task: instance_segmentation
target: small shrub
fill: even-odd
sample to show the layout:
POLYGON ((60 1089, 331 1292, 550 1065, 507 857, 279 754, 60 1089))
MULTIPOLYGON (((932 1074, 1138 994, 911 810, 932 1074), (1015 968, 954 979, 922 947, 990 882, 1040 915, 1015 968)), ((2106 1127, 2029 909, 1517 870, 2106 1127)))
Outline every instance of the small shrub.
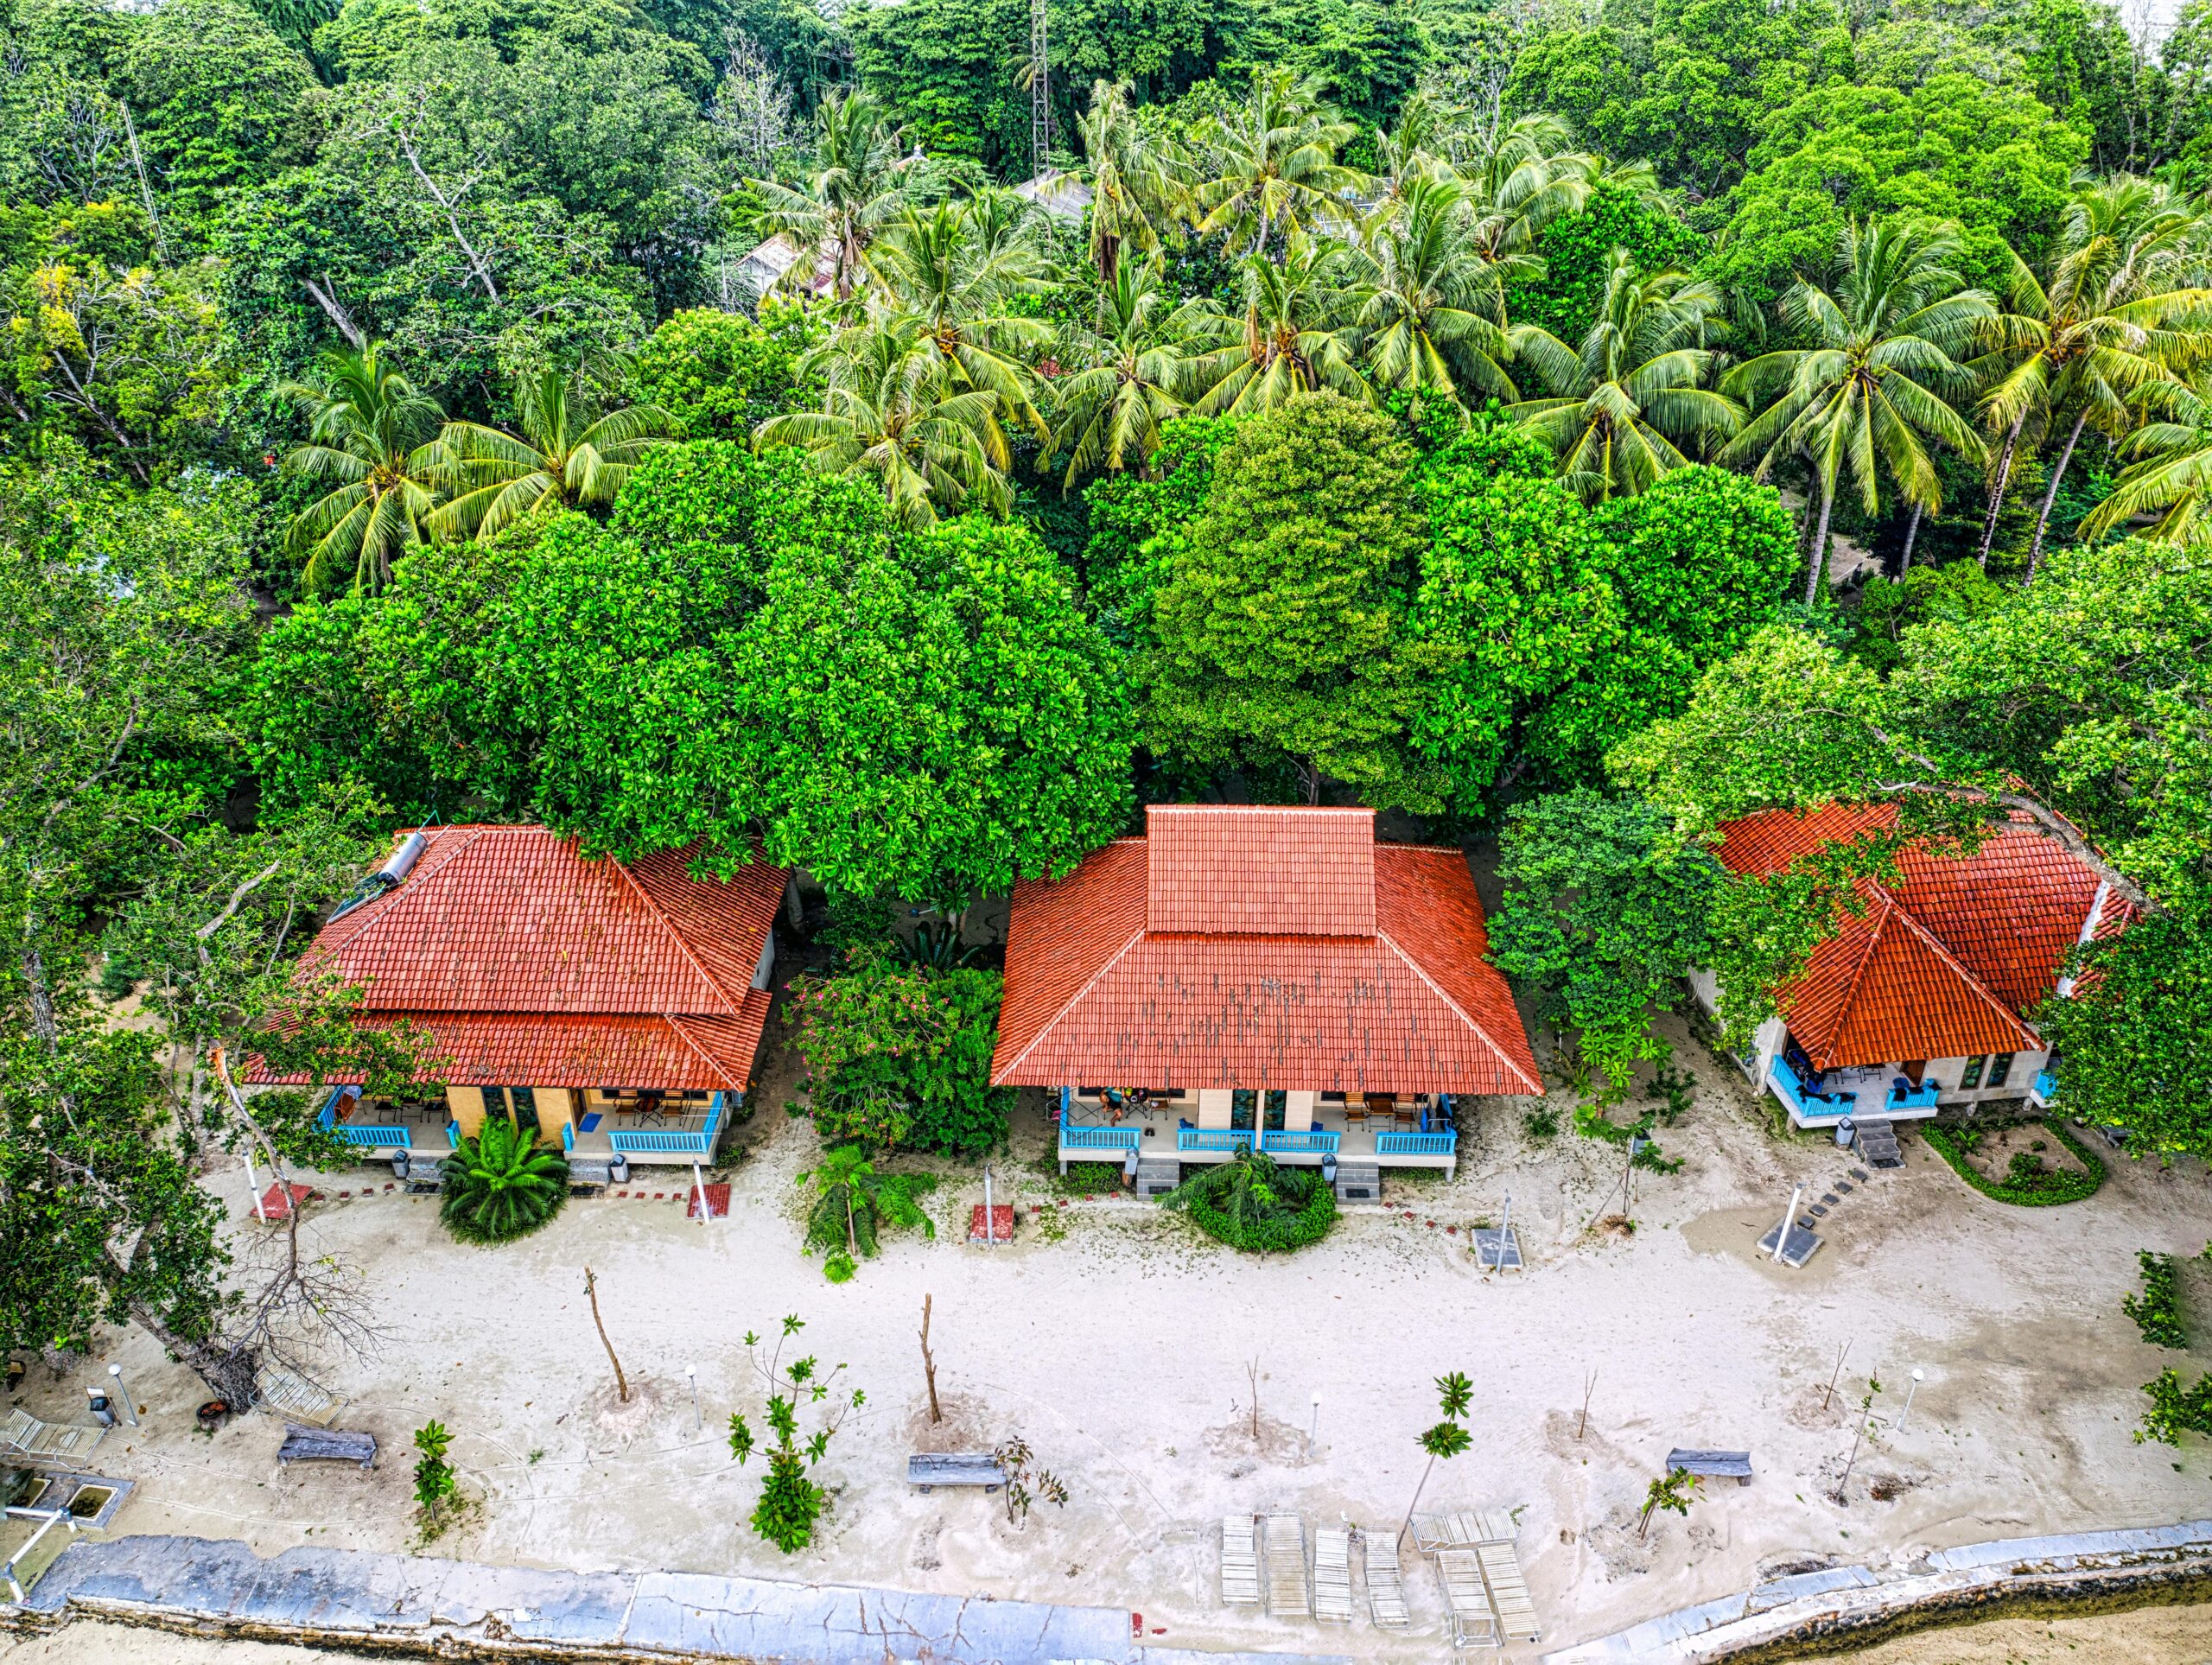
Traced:
POLYGON ((2141 1389, 2152 1401, 2140 1426, 2133 1434, 2137 1444, 2154 1440, 2177 1447, 2181 1433, 2212 1434, 2212 1372, 2202 1376, 2193 1388, 2185 1384, 2177 1370, 2170 1367, 2141 1389))
POLYGON ((1650 1095, 1652 1100, 1662 1106, 1656 1112, 1660 1123, 1671 1127, 1693 1107, 1694 1079, 1688 1074, 1676 1071, 1663 1064, 1655 1075, 1650 1095))
POLYGON ((543 1227, 562 1210, 568 1198, 568 1164, 558 1147, 537 1145, 534 1130, 519 1129, 502 1117, 487 1117, 477 1136, 464 1138, 442 1165, 443 1185, 440 1217, 457 1238, 479 1244, 493 1244, 515 1240, 543 1227))
POLYGON ((1122 1169, 1119 1165, 1084 1162, 1071 1164, 1061 1181, 1063 1189, 1075 1195, 1088 1196, 1116 1191, 1122 1186, 1122 1169))
POLYGON ((1549 1141, 1559 1134, 1560 1125, 1557 1111, 1548 1104, 1541 1104, 1524 1115, 1522 1122, 1523 1129, 1528 1137, 1539 1143, 1549 1141))
POLYGON ((852 1256, 842 1249, 834 1252, 824 1261, 823 1270, 825 1279, 834 1284, 842 1284, 850 1281, 856 1273, 856 1264, 852 1256))
POLYGON ((414 1470, 414 1495, 418 1511, 418 1541, 425 1543, 442 1535, 460 1497, 457 1478, 446 1458, 452 1436, 444 1426, 433 1419, 414 1433, 413 1442, 419 1453, 414 1470))
POLYGON ((2042 1125, 2082 1166, 2082 1171, 2052 1170, 2031 1153, 2018 1153, 2003 1179, 1992 1179, 1970 1160, 1970 1153, 1981 1144, 1981 1131, 1926 1124, 1923 1133, 1928 1142, 1967 1183, 1993 1199, 2023 1206, 2052 1206, 2081 1200, 2096 1192, 2107 1172, 2101 1160, 2053 1120, 2046 1119, 2042 1125))
POLYGON ((2123 1296, 2122 1310, 2136 1325, 2144 1341, 2160 1347, 2180 1350, 2188 1345, 2180 1313, 2177 1261, 2173 1256, 2143 1251, 2137 1255, 2144 1285, 2141 1295, 2123 1296))
POLYGON ((1323 1181, 1319 1170, 1283 1168, 1267 1155, 1240 1146, 1230 1162, 1207 1166, 1160 1199, 1163 1206, 1185 1212, 1203 1231, 1233 1248, 1251 1252, 1288 1251, 1318 1242, 1332 1227, 1338 1214, 1333 1188, 1323 1181))

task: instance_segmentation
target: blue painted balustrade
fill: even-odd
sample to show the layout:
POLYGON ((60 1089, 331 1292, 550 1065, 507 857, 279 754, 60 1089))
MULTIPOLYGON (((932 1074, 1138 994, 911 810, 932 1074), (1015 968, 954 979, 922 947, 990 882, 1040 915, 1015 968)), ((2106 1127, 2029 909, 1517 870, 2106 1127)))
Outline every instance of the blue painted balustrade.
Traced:
POLYGON ((317 1119, 320 1127, 351 1146, 386 1149, 408 1149, 411 1140, 406 1127, 353 1122, 338 1122, 335 1115, 343 1088, 334 1088, 327 1098, 317 1119))
POLYGON ((635 1130, 612 1131, 609 1134, 611 1147, 616 1153, 636 1155, 708 1157, 713 1151, 725 1109, 725 1095, 718 1090, 713 1096, 703 1127, 694 1129, 635 1130))
POLYGON ((1267 1153, 1322 1155, 1334 1153, 1338 1149, 1340 1135, 1335 1132, 1317 1128, 1300 1131, 1268 1131, 1262 1134, 1262 1150, 1267 1153))
POLYGON ((1376 1134, 1376 1156, 1400 1155, 1453 1155, 1456 1152, 1457 1132, 1446 1130, 1432 1132, 1387 1132, 1376 1134))
POLYGON ((1141 1130, 1135 1127, 1073 1125, 1064 1122, 1059 1129, 1059 1145, 1062 1151, 1105 1151, 1123 1152, 1138 1149, 1141 1141, 1141 1130))
POLYGON ((1771 1060, 1769 1077, 1782 1098, 1803 1119, 1832 1119, 1855 1113, 1858 1107, 1856 1093, 1826 1095, 1807 1092, 1796 1073, 1779 1054, 1771 1060))

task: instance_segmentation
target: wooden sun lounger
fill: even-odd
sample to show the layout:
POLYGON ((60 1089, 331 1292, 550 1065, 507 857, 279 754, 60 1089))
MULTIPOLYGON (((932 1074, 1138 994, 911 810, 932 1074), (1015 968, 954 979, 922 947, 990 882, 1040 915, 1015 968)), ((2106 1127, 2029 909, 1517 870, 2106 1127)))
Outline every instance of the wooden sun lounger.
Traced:
POLYGON ((916 1453, 909 1456, 908 1483, 926 1494, 936 1487, 979 1487, 994 1493, 1007 1484, 1007 1477, 1004 1469, 988 1452, 967 1453, 916 1453))
POLYGON ((1253 1516, 1248 1514, 1224 1516, 1222 1525, 1221 1598, 1224 1605, 1259 1605, 1261 1593, 1253 1516))
POLYGON ((1365 1573, 1373 1623, 1379 1627, 1402 1629, 1409 1624, 1396 1541, 1370 1535, 1365 1541, 1365 1573))
POLYGON ((1497 1648, 1502 1646, 1497 1618, 1491 1603, 1476 1552, 1463 1548, 1441 1548, 1435 1557, 1451 1624, 1454 1648, 1497 1648))
POLYGON ((108 1430, 99 1426, 48 1423, 19 1408, 11 1413, 0 1433, 0 1447, 29 1456, 75 1458, 87 1455, 97 1446, 108 1430))
POLYGON ((1475 1553, 1489 1590, 1491 1603, 1504 1637, 1509 1641, 1535 1643, 1540 1639, 1540 1629, 1514 1548, 1510 1543, 1492 1543, 1479 1547, 1475 1553))
POLYGON ((1503 1511, 1461 1511, 1446 1515, 1416 1516, 1413 1522, 1416 1547, 1426 1554, 1449 1547, 1472 1547, 1489 1542, 1510 1542, 1518 1534, 1510 1513, 1503 1511))
POLYGON ((1353 1600, 1350 1559, 1350 1532, 1343 1527, 1322 1527, 1316 1530, 1313 1574, 1314 1617, 1322 1622, 1348 1624, 1351 1621, 1353 1600))
POLYGON ((1268 1612, 1274 1617, 1313 1617, 1306 1560, 1302 1518, 1297 1515, 1271 1514, 1265 1516, 1263 1541, 1268 1612))
POLYGON ((288 1419, 329 1427, 346 1401, 293 1372, 276 1365, 264 1366, 257 1377, 257 1408, 285 1414, 288 1419))
POLYGON ((298 1460, 354 1462, 365 1472, 372 1467, 378 1448, 375 1437, 368 1433, 330 1429, 288 1422, 277 1457, 281 1466, 298 1460))
POLYGON ((1705 1478, 1734 1478, 1741 1485, 1750 1485, 1753 1478, 1750 1452, 1679 1448, 1670 1451, 1665 1465, 1669 1472, 1680 1469, 1705 1478))

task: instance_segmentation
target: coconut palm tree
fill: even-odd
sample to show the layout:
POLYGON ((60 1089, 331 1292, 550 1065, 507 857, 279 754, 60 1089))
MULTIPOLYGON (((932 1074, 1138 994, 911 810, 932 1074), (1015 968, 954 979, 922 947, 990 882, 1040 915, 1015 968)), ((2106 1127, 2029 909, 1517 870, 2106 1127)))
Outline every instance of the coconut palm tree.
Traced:
POLYGON ((1614 251, 1599 315, 1577 350, 1535 326, 1517 326, 1510 332, 1513 352, 1554 392, 1551 397, 1524 400, 1510 408, 1524 427, 1552 444, 1563 478, 1587 499, 1642 493, 1661 475, 1690 462, 1681 446, 1701 447, 1734 434, 1743 418, 1743 408, 1732 398, 1701 386, 1715 355, 1702 344, 1723 304, 1714 287, 1674 269, 1640 276, 1626 251, 1614 251))
POLYGON ((535 1129, 520 1129, 503 1116, 487 1117, 477 1135, 464 1137, 441 1166, 442 1186, 440 1217, 454 1236, 472 1243, 491 1244, 511 1241, 539 1229, 560 1211, 568 1197, 568 1163, 561 1150, 537 1143, 535 1129))
POLYGON ((1020 354, 1042 349, 1052 340, 1052 326, 1040 319, 1016 315, 1014 306, 1051 289, 1044 263, 1028 236, 1034 212, 1011 191, 992 189, 969 202, 946 201, 927 210, 909 208, 885 230, 874 252, 874 264, 886 298, 869 327, 893 319, 938 358, 955 384, 995 394, 999 410, 1026 420, 1042 435, 1043 424, 1032 400, 1030 373, 1020 354), (908 321, 921 326, 918 334, 905 328, 908 321))
POLYGON ((2101 538, 2120 523, 2154 512, 2160 518, 2144 535, 2178 543, 2190 542, 2212 497, 2212 401, 2200 387, 2177 382, 2147 385, 2137 399, 2137 408, 2151 416, 2126 442, 2125 451, 2138 460, 2121 473, 2109 494, 2082 523, 2078 535, 2086 539, 2101 538))
POLYGON ((1175 217, 1187 196, 1190 168, 1175 147, 1147 132, 1135 117, 1128 83, 1101 80, 1093 84, 1090 108, 1077 121, 1078 139, 1087 161, 1092 192, 1089 253, 1102 279, 1110 286, 1125 254, 1146 256, 1157 252, 1173 232, 1175 217))
POLYGON ((1413 177, 1405 187, 1398 214, 1370 230, 1357 288, 1363 358, 1371 384, 1435 394, 1468 404, 1484 396, 1515 401, 1520 394, 1502 364, 1510 357, 1498 273, 1476 251, 1465 187, 1449 176, 1413 177))
POLYGON ((2015 254, 2006 312, 1986 328, 1991 361, 2010 364, 1981 400, 1990 430, 2004 435, 1980 552, 1985 568, 2018 445, 2025 429, 2070 411, 2073 419, 2040 506, 2027 576, 2032 581, 2059 487, 2084 428, 2093 423, 2115 440, 2134 423, 2131 405, 2162 383, 2171 390, 2212 343, 2203 327, 2212 320, 2212 291, 2196 286, 2201 224, 2188 205, 2164 185, 2122 175, 2083 189, 2070 205, 2048 286, 2015 254))
MULTIPOLYGON (((1493 132, 1475 131, 1452 158, 1453 173, 1465 184, 1473 223, 1472 242, 1484 261, 1499 269, 1499 278, 1541 276, 1543 266, 1532 251, 1536 237, 1553 219, 1581 208, 1597 182, 1609 176, 1602 159, 1573 151, 1569 128, 1555 115, 1522 115, 1493 132)), ((1641 173, 1624 175, 1639 181, 1649 175, 1647 165, 1641 173)))
POLYGON ((1011 457, 998 417, 996 393, 957 384, 947 359, 936 350, 922 321, 906 315, 889 315, 844 330, 801 359, 801 372, 824 374, 826 392, 821 410, 772 416, 756 429, 756 444, 801 446, 817 472, 874 476, 895 520, 917 531, 935 524, 940 509, 956 514, 973 499, 999 515, 1011 504, 1006 477, 1011 457))
POLYGON ((1063 347, 1064 374, 1053 385, 1052 456, 1067 454, 1064 491, 1083 475, 1103 468, 1115 472, 1145 464, 1159 445, 1160 425, 1185 409, 1178 391, 1188 378, 1184 340, 1190 319, 1164 289, 1161 261, 1157 255, 1141 264, 1124 257, 1099 291, 1093 325, 1063 347))
POLYGON ((422 542, 437 499, 453 484, 454 458, 439 435, 444 415, 435 400, 420 391, 391 363, 382 344, 372 341, 362 347, 333 346, 323 356, 324 378, 321 385, 287 384, 279 391, 309 416, 309 441, 288 451, 280 465, 285 473, 334 483, 327 494, 292 519, 286 534, 287 549, 307 558, 305 581, 311 589, 321 588, 350 567, 354 594, 375 592, 389 581, 394 562, 422 542))
POLYGON ((1358 130, 1325 107, 1316 82, 1297 79, 1286 69, 1255 69, 1248 98, 1242 105, 1198 124, 1192 137, 1207 178, 1197 189, 1200 234, 1223 233, 1248 255, 1263 253, 1274 238, 1322 230, 1355 217, 1351 196, 1363 179, 1356 170, 1339 165, 1336 157, 1358 130))
POLYGON ((905 175, 911 159, 900 156, 899 133, 884 107, 865 91, 830 92, 817 108, 814 160, 796 187, 771 180, 748 180, 763 199, 762 228, 789 238, 800 255, 785 278, 802 284, 811 279, 820 261, 829 263, 839 301, 849 300, 865 279, 869 251, 880 232, 906 204, 905 175))
POLYGON ((443 437, 455 461, 456 495, 429 515, 429 528, 440 538, 474 536, 486 541, 531 513, 613 502, 636 463, 675 429, 672 416, 656 405, 639 404, 602 413, 582 369, 569 376, 548 366, 517 381, 514 410, 520 435, 465 421, 446 424, 443 437))
POLYGON ((1770 393, 1773 402, 1746 423, 1721 454, 1725 462, 1757 459, 1757 476, 1764 479, 1779 460, 1802 457, 1811 468, 1821 509, 1808 563, 1806 602, 1816 602, 1838 478, 1847 469, 1868 515, 1878 510, 1878 471, 1886 468, 1904 501, 1931 512, 1941 508, 1941 489, 1928 445, 1934 441, 1979 462, 1986 454, 1972 427, 1950 401, 1970 391, 1973 377, 1960 358, 1997 315, 1987 294, 1967 287, 1955 265, 1961 245, 1952 227, 1890 220, 1847 226, 1840 238, 1829 289, 1801 279, 1783 299, 1780 310, 1788 329, 1815 346, 1767 353, 1738 365, 1724 380, 1723 390, 1754 404, 1770 393))
POLYGON ((1281 263, 1255 253, 1244 262, 1245 314, 1240 321, 1202 304, 1189 314, 1190 339, 1201 349, 1191 360, 1189 388, 1198 395, 1191 407, 1197 414, 1236 416, 1272 410, 1296 394, 1327 388, 1364 403, 1372 403, 1372 391, 1357 365, 1356 334, 1350 322, 1357 302, 1348 285, 1351 251, 1339 242, 1295 237, 1281 263))

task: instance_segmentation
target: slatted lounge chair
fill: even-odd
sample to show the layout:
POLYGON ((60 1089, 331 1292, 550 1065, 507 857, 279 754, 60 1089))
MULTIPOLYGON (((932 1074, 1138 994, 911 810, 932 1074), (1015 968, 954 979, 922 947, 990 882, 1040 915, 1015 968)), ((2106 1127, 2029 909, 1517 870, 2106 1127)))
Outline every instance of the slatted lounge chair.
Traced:
POLYGON ((1364 1541, 1365 1574, 1373 1621, 1378 1627, 1404 1629, 1408 1621, 1396 1541, 1370 1535, 1364 1541))
POLYGON ((1503 1511, 1460 1511, 1445 1515, 1415 1516, 1414 1522, 1415 1546, 1426 1554, 1446 1547, 1472 1547, 1484 1543, 1512 1541, 1518 1534, 1510 1513, 1503 1511))
POLYGON ((1508 1641, 1534 1643, 1540 1639, 1540 1629, 1515 1550, 1510 1543, 1486 1543, 1475 1551, 1503 1636, 1508 1641))
POLYGON ((1350 1560, 1350 1532, 1343 1527, 1322 1527, 1316 1530, 1313 1574, 1314 1617, 1323 1622, 1349 1624, 1352 1617, 1352 1589, 1350 1560))
POLYGON ((1289 1514, 1271 1514, 1264 1516, 1264 1557, 1268 1612, 1273 1617, 1313 1617, 1301 1516, 1289 1514))
POLYGON ((47 1423, 20 1409, 14 1410, 0 1430, 0 1448, 29 1456, 78 1458, 92 1452, 108 1430, 98 1426, 47 1423))
POLYGON ((1478 1648, 1496 1649, 1502 1646, 1497 1618, 1490 1600, 1476 1552, 1462 1548, 1444 1548, 1436 1553, 1436 1560, 1451 1625, 1453 1647, 1457 1649, 1478 1648))
POLYGON ((1224 1605, 1259 1605, 1261 1594, 1253 1516, 1248 1514, 1225 1516, 1222 1523, 1221 1598, 1224 1605))
POLYGON ((284 1414, 289 1420, 329 1427, 346 1401, 286 1369, 265 1365, 257 1378, 257 1408, 284 1414))

